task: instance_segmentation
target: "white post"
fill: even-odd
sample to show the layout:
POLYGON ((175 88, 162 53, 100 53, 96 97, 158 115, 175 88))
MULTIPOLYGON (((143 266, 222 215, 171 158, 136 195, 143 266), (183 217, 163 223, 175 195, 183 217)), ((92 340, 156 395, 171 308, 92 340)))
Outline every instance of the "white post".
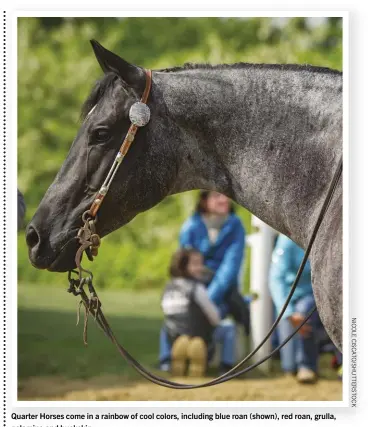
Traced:
MULTIPOLYGON (((247 240, 251 248, 250 291, 258 293, 258 299, 250 304, 251 327, 251 350, 258 346, 269 330, 272 324, 272 302, 268 286, 268 279, 269 271, 272 255, 274 239, 277 232, 258 218, 252 215, 252 225, 256 227, 257 231, 249 236, 247 240)), ((272 349, 270 338, 256 354, 253 358, 253 362, 257 362, 262 358, 269 354, 272 349)), ((270 359, 260 365, 259 368, 265 371, 269 371, 270 367, 270 359)))

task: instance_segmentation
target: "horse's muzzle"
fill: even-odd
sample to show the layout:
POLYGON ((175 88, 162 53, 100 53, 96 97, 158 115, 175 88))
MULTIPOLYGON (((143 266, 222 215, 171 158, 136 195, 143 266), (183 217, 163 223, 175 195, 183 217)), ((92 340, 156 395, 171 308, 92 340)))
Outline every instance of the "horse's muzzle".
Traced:
POLYGON ((72 231, 59 240, 58 244, 52 245, 49 239, 41 238, 40 234, 31 222, 27 228, 26 233, 26 240, 28 247, 28 253, 30 262, 35 268, 44 269, 55 272, 65 272, 75 268, 75 255, 78 248, 78 244, 76 238, 77 230, 72 231))

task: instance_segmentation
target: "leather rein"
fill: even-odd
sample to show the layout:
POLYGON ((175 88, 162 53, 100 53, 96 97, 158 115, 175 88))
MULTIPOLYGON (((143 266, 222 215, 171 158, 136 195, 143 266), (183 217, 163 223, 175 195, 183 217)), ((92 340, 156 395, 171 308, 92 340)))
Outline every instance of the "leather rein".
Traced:
POLYGON ((340 160, 314 228, 313 232, 291 289, 283 307, 277 318, 260 344, 240 362, 227 372, 213 380, 200 384, 185 384, 177 383, 151 373, 134 358, 117 340, 108 322, 101 309, 102 305, 92 283, 93 277, 92 272, 81 267, 81 261, 84 251, 91 261, 97 255, 101 240, 96 231, 97 213, 109 189, 111 183, 118 169, 134 140, 138 128, 146 125, 150 118, 150 111, 146 104, 149 96, 152 80, 151 70, 145 70, 146 76, 146 85, 141 100, 132 105, 129 116, 130 116, 131 124, 117 155, 103 184, 95 197, 89 210, 83 213, 82 218, 84 225, 79 229, 77 237, 80 245, 75 258, 77 269, 69 271, 68 275, 69 285, 68 292, 81 297, 79 308, 83 305, 85 310, 84 327, 84 343, 87 344, 87 333, 88 317, 90 313, 106 336, 110 339, 124 359, 138 372, 146 379, 156 384, 175 389, 190 389, 201 388, 222 383, 246 373, 270 358, 293 337, 312 315, 316 310, 316 306, 311 310, 303 321, 284 342, 279 345, 267 356, 247 367, 245 365, 258 351, 271 336, 282 317, 291 299, 305 265, 321 223, 328 208, 342 172, 342 157, 340 160), (88 297, 84 287, 88 288, 89 295, 88 297), (73 273, 78 278, 72 278, 73 273))

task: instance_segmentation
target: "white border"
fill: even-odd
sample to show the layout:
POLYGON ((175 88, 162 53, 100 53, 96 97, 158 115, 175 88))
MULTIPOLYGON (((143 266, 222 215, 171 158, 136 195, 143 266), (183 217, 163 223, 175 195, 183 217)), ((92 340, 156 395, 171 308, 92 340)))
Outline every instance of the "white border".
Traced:
POLYGON ((138 9, 130 9, 128 8, 124 10, 108 11, 104 10, 102 15, 100 10, 87 10, 89 11, 73 10, 64 11, 46 10, 38 11, 33 9, 28 11, 24 9, 15 12, 18 17, 107 17, 246 17, 334 17, 341 17, 348 16, 348 11, 292 11, 288 10, 284 11, 246 11, 238 9, 230 10, 223 10, 219 9, 187 11, 185 10, 165 10, 159 11, 156 9, 145 8, 144 10, 138 9))
POLYGON ((343 21, 343 172, 342 176, 343 182, 343 353, 343 383, 343 403, 347 402, 348 407, 350 403, 349 387, 350 385, 350 350, 350 311, 351 303, 350 296, 351 294, 349 278, 349 255, 350 241, 349 218, 349 186, 350 182, 349 175, 349 75, 349 42, 350 38, 348 14, 344 14, 343 21))
MULTIPOLYGON (((349 209, 349 151, 348 142, 349 134, 348 121, 349 103, 348 92, 349 70, 348 56, 349 48, 349 28, 348 23, 349 13, 345 11, 265 11, 223 10, 219 9, 194 11, 172 10, 147 10, 131 9, 111 11, 56 10, 21 10, 8 12, 8 27, 12 32, 12 47, 8 41, 8 56, 12 69, 8 72, 11 77, 11 98, 8 96, 8 103, 11 99, 12 113, 11 129, 13 141, 7 152, 11 154, 11 168, 8 160, 8 173, 11 183, 17 182, 17 79, 13 77, 17 75, 17 17, 56 17, 60 16, 83 17, 139 17, 214 17, 218 16, 231 17, 235 16, 242 17, 343 17, 343 53, 344 95, 343 102, 344 110, 343 129, 344 133, 343 152, 344 157, 343 190, 344 198, 343 215, 344 300, 343 304, 344 344, 344 362, 343 401, 337 401, 231 401, 227 402, 207 401, 112 401, 107 402, 93 401, 17 401, 17 387, 18 379, 16 362, 12 364, 11 393, 11 403, 14 408, 26 407, 30 408, 79 407, 97 408, 104 407, 141 408, 160 407, 171 408, 175 407, 206 408, 218 408, 241 407, 247 408, 292 407, 300 408, 319 407, 328 408, 349 406, 349 366, 347 362, 349 351, 349 284, 349 225, 348 221, 349 209)), ((14 281, 8 280, 8 291, 12 296, 12 315, 11 336, 15 335, 17 330, 17 286, 11 285, 17 282, 17 271, 14 281)), ((8 216, 8 230, 9 236, 16 236, 16 215, 8 216)), ((13 260, 17 259, 17 245, 13 245, 8 238, 9 247, 13 260)), ((17 355, 17 340, 12 340, 12 353, 17 355)), ((9 200, 16 206, 15 196, 10 196, 9 200)), ((9 367, 10 358, 8 354, 6 363, 9 367)), ((13 188, 10 194, 16 193, 13 188)))

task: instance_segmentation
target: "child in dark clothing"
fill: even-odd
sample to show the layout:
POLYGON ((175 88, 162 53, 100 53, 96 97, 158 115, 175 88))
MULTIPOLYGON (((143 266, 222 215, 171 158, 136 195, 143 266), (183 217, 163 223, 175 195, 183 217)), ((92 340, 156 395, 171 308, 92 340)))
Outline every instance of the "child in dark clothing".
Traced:
POLYGON ((166 286, 162 298, 161 305, 165 316, 164 325, 172 344, 171 357, 171 370, 173 375, 181 376, 185 374, 188 365, 188 376, 203 376, 207 368, 208 346, 212 342, 214 329, 221 321, 220 315, 216 306, 209 298, 205 287, 201 281, 205 270, 202 254, 195 249, 181 249, 173 254, 170 269, 171 280, 166 286))

